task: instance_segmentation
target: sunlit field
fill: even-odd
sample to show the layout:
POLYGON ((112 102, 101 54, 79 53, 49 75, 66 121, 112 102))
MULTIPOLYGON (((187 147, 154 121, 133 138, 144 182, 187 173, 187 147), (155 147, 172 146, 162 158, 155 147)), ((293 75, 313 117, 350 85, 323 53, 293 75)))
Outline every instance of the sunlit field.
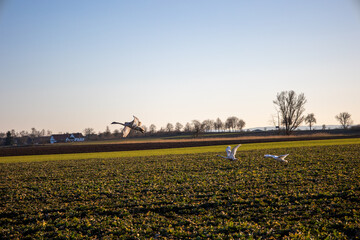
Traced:
MULTIPOLYGON (((214 146, 193 147, 181 148, 162 149, 146 150, 125 151, 111 152, 85 153, 63 154, 40 155, 20 156, 16 156, 0 157, 0 163, 25 162, 52 161, 67 160, 81 160, 97 158, 98 159, 103 159, 125 157, 152 156, 168 155, 210 153, 218 153, 220 152, 225 153, 225 148, 229 145, 218 145, 214 146)), ((348 139, 317 140, 297 141, 275 142, 243 144, 238 150, 238 152, 243 151, 264 149, 289 148, 294 148, 308 146, 324 146, 337 145, 360 144, 360 138, 352 138, 348 139)))
POLYGON ((293 142, 270 144, 243 144, 237 153, 238 161, 230 161, 216 157, 216 154, 225 154, 225 146, 219 146, 179 149, 150 150, 119 153, 95 153, 91 156, 67 154, 67 158, 51 159, 41 156, 17 157, 0 158, 0 239, 32 238, 37 239, 93 238, 148 239, 181 239, 185 238, 238 239, 360 239, 360 146, 359 139, 337 140, 293 142), (264 154, 284 154, 288 153, 289 164, 282 164, 271 159, 263 158, 264 154), (35 157, 45 158, 36 162, 35 157))

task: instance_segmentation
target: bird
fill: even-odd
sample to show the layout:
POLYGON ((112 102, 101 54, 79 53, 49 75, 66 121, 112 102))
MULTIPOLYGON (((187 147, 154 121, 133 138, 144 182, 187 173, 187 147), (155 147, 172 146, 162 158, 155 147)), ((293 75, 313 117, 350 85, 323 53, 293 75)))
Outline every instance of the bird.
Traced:
POLYGON ((131 129, 134 130, 139 131, 143 133, 145 132, 145 130, 141 123, 137 117, 133 116, 134 119, 130 122, 121 123, 119 122, 113 122, 110 124, 119 124, 124 126, 124 129, 122 131, 122 136, 125 138, 129 133, 131 129))
POLYGON ((290 154, 281 155, 277 156, 278 155, 273 155, 268 154, 264 155, 264 158, 272 158, 276 160, 284 163, 288 163, 288 160, 284 159, 290 154))
POLYGON ((217 156, 227 159, 233 160, 237 160, 237 158, 235 158, 235 157, 237 150, 241 145, 242 144, 239 144, 231 150, 231 148, 229 145, 226 149, 226 152, 227 156, 225 157, 226 156, 217 155, 217 156))

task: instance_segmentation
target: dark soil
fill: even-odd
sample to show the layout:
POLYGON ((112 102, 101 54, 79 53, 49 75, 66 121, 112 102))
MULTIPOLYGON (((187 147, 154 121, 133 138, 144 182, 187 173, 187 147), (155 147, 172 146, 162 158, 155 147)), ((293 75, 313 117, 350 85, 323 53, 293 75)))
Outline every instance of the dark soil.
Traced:
POLYGON ((327 135, 325 136, 299 136, 295 138, 291 137, 268 137, 252 139, 218 139, 198 141, 200 140, 193 141, 191 140, 186 141, 170 142, 165 141, 157 142, 126 143, 114 144, 68 144, 70 145, 63 144, 59 145, 55 144, 14 147, 0 147, 0 156, 40 155, 51 154, 78 153, 103 152, 120 151, 155 149, 173 148, 190 147, 207 146, 218 145, 256 143, 265 142, 288 141, 311 140, 329 139, 350 138, 360 137, 359 135, 327 135))

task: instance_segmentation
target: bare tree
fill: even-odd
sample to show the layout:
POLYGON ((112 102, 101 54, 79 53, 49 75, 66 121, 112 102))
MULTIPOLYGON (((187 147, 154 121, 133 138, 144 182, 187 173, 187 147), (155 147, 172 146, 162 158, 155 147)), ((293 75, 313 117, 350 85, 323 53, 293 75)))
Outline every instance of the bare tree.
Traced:
POLYGON ((149 128, 150 133, 155 133, 156 131, 156 126, 153 124, 151 124, 149 128))
POLYGON ((20 134, 20 137, 24 137, 29 135, 27 131, 22 130, 19 134, 20 134))
POLYGON ((310 130, 312 129, 312 128, 313 123, 316 123, 316 118, 314 117, 314 113, 312 113, 308 114, 305 118, 305 123, 309 124, 310 130))
POLYGON ((209 119, 205 120, 202 122, 203 128, 204 126, 204 131, 209 131, 214 129, 214 121, 209 119))
POLYGON ((30 136, 33 140, 34 138, 39 136, 39 131, 35 130, 37 129, 33 127, 32 129, 31 127, 31 132, 30 136))
POLYGON ((166 127, 167 132, 171 132, 175 129, 174 128, 173 124, 169 123, 168 123, 166 127))
POLYGON ((290 91, 283 91, 277 94, 276 100, 272 101, 277 107, 280 114, 281 121, 285 128, 286 135, 290 135, 292 131, 294 131, 304 120, 303 114, 305 110, 304 106, 307 101, 303 93, 298 95, 292 90, 290 91))
POLYGON ((17 137, 18 135, 14 129, 12 129, 11 132, 11 136, 13 137, 17 137))
POLYGON ((232 117, 228 117, 226 121, 225 122, 225 128, 234 130, 236 127, 239 120, 237 117, 233 116, 232 117))
POLYGON ((197 137, 201 134, 200 133, 204 131, 204 125, 200 123, 201 122, 197 120, 193 120, 192 123, 195 137, 197 137))
POLYGON ((180 132, 183 127, 184 126, 180 123, 178 121, 175 125, 175 130, 176 132, 180 132))
POLYGON ((237 124, 237 127, 241 132, 242 130, 245 126, 246 125, 245 121, 244 121, 241 119, 240 118, 237 124))
POLYGON ((107 126, 105 131, 104 134, 105 137, 109 137, 111 134, 111 132, 109 126, 107 126))
POLYGON ((113 133, 114 136, 116 137, 120 136, 120 131, 117 129, 115 129, 113 133))
POLYGON ((191 132, 192 130, 191 124, 187 122, 184 128, 184 132, 191 132))
POLYGON ((351 119, 351 115, 347 112, 342 112, 335 116, 335 117, 340 123, 344 129, 347 129, 352 123, 353 125, 353 121, 351 119))
POLYGON ((224 124, 221 120, 220 118, 217 118, 215 122, 214 121, 214 126, 215 130, 219 131, 223 129, 224 128, 224 124))
POLYGON ((93 128, 85 128, 83 131, 85 136, 91 136, 91 135, 95 134, 95 132, 93 128))
POLYGON ((45 129, 43 129, 39 132, 39 136, 45 136, 46 132, 45 133, 45 129))

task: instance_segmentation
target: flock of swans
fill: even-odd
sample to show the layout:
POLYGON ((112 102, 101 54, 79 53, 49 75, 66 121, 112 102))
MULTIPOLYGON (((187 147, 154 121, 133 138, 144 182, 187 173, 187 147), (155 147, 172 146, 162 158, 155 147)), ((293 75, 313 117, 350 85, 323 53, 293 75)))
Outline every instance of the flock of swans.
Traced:
MULTIPOLYGON (((216 156, 220 157, 231 160, 237 160, 237 158, 235 157, 237 150, 241 145, 242 144, 239 144, 231 150, 231 146, 229 146, 226 148, 226 152, 227 156, 226 157, 224 156, 218 155, 216 156)), ((283 163, 288 163, 288 160, 284 159, 290 154, 280 155, 281 156, 267 154, 263 156, 265 157, 263 158, 271 158, 283 163)))
MULTIPOLYGON (((137 117, 133 116, 134 119, 130 122, 121 123, 119 122, 113 122, 110 124, 119 124, 124 126, 123 130, 122 131, 122 137, 124 137, 124 138, 129 134, 131 130, 138 131, 144 133, 145 131, 144 127, 141 124, 141 123, 137 117)), ((231 150, 231 148, 229 145, 226 149, 226 157, 224 156, 218 155, 216 156, 220 157, 231 160, 237 160, 237 158, 235 157, 237 150, 241 145, 240 143, 231 150)), ((277 156, 278 155, 273 155, 268 154, 264 155, 264 158, 271 158, 280 162, 284 163, 288 163, 288 160, 284 159, 290 154, 281 155, 277 156)))

